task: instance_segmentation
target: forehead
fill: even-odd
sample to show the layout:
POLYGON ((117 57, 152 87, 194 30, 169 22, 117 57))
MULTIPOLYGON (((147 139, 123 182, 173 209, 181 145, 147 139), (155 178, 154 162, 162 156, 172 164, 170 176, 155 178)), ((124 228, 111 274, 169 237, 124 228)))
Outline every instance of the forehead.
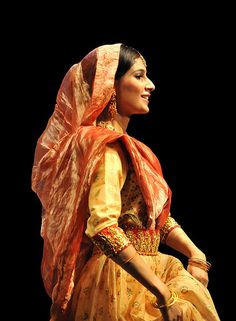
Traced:
POLYGON ((140 58, 136 58, 135 61, 135 62, 131 68, 129 69, 145 69, 146 71, 146 64, 144 63, 144 59, 140 58))
POLYGON ((142 58, 139 58, 135 59, 135 62, 130 69, 129 72, 131 72, 131 73, 137 70, 141 70, 141 69, 145 71, 146 71, 146 64, 145 66, 144 61, 142 58))

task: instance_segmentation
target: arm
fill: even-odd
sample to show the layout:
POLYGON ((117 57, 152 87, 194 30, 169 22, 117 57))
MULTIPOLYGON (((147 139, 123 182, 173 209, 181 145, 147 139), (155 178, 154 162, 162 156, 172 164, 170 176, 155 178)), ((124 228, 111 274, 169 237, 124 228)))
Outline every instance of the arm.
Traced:
MULTIPOLYGON (((156 274, 151 270, 149 266, 136 251, 132 245, 124 232, 118 225, 118 220, 121 210, 121 197, 120 192, 124 182, 124 177, 123 172, 125 166, 122 161, 119 154, 114 149, 107 147, 104 158, 101 163, 96 173, 90 189, 89 200, 89 204, 90 216, 87 223, 86 233, 100 250, 117 264, 118 264, 154 294, 160 304, 165 304, 172 295, 168 288, 156 274)), ((168 314, 172 312, 175 317, 177 314, 178 308, 174 305, 169 308, 168 314)), ((164 315, 165 320, 168 320, 164 315)))
POLYGON ((163 304, 167 301, 171 294, 168 288, 154 272, 150 268, 142 258, 136 251, 134 247, 131 245, 120 252, 116 255, 110 258, 118 264, 136 279, 142 284, 151 292, 156 296, 159 303, 163 304))
MULTIPOLYGON (((200 259, 201 262, 206 262, 206 257, 204 253, 200 250, 188 236, 180 226, 177 227, 179 228, 175 228, 171 230, 170 231, 167 235, 165 241, 166 245, 181 253, 190 259, 196 259, 194 258, 200 259)), ((208 274, 205 270, 198 266, 191 265, 189 261, 189 263, 187 269, 189 272, 205 286, 209 285, 208 284, 208 274)))

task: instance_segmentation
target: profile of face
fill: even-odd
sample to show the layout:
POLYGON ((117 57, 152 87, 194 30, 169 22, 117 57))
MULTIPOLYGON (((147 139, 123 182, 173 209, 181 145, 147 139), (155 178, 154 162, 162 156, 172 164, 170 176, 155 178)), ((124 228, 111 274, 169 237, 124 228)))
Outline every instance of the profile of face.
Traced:
POLYGON ((118 113, 122 116, 129 117, 134 114, 144 114, 149 112, 149 108, 148 106, 151 93, 155 88, 155 87, 151 80, 147 76, 147 72, 146 67, 144 64, 143 59, 137 58, 132 66, 120 79, 115 81, 116 100, 118 113))

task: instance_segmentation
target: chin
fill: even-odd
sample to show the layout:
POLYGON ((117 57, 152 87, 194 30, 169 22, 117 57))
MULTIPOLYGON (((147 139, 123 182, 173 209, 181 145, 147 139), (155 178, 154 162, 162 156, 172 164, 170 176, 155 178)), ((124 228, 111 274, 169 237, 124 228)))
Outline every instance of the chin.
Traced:
POLYGON ((144 109, 146 110, 143 110, 142 114, 150 113, 149 112, 149 108, 148 107, 144 109))
POLYGON ((133 112, 130 116, 133 115, 140 115, 149 113, 149 108, 146 106, 145 108, 143 107, 139 109, 135 109, 137 110, 133 112))

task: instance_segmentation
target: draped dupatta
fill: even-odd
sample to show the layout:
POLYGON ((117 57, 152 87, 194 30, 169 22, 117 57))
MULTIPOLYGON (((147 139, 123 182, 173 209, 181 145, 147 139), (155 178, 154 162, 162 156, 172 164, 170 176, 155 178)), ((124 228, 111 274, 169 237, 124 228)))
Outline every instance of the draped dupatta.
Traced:
POLYGON ((55 303, 63 309, 65 309, 73 291, 74 282, 86 261, 86 249, 82 243, 86 221, 88 214, 87 205, 89 189, 93 175, 105 151, 105 145, 119 139, 130 155, 142 193, 146 202, 148 215, 148 226, 152 229, 163 226, 168 215, 170 207, 171 192, 162 175, 161 167, 157 158, 147 146, 126 134, 121 134, 105 128, 96 127, 96 119, 109 102, 114 88, 114 79, 119 60, 120 44, 101 46, 92 51, 79 62, 71 67, 65 76, 58 92, 55 108, 53 113, 49 120, 46 128, 38 140, 36 148, 32 173, 32 189, 38 196, 42 204, 42 216, 41 235, 44 240, 44 244, 42 264, 42 275, 46 291, 55 303))

